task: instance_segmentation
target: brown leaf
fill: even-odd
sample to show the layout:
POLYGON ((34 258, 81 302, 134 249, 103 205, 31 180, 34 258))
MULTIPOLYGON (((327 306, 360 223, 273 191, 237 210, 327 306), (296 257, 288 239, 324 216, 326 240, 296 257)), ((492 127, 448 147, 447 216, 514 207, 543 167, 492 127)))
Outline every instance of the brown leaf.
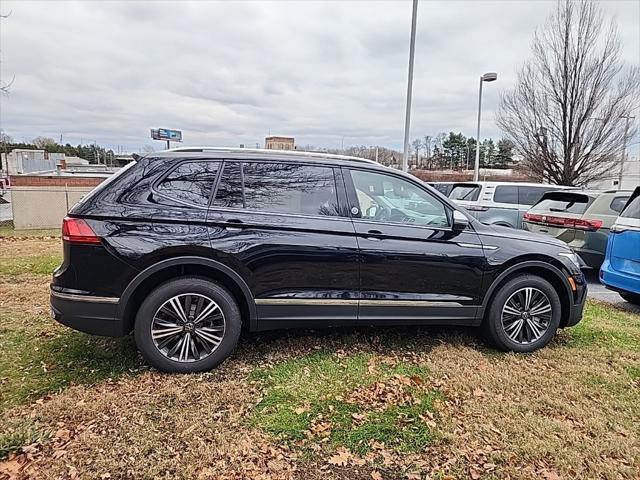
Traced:
POLYGON ((382 480, 383 478, 379 471, 372 471, 370 475, 371 475, 372 480, 382 480))
POLYGON ((483 397, 484 395, 484 391, 479 387, 478 387, 473 390, 473 396, 478 397, 483 397))
POLYGON ((346 466, 353 456, 350 451, 342 447, 337 449, 336 454, 328 459, 328 463, 333 464, 331 465, 346 466))

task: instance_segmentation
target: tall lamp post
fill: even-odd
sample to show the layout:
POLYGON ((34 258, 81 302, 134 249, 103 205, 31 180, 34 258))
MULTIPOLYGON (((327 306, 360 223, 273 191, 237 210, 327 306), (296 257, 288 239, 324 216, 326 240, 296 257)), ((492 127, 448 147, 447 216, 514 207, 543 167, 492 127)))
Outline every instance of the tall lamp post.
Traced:
POLYGON ((411 112, 412 92, 414 61, 415 48, 416 26, 417 8, 418 4, 418 0, 413 0, 412 17, 409 58, 408 81, 407 90, 405 123, 404 140, 404 148, 402 164, 402 169, 404 172, 408 171, 409 145, 410 121, 411 112))
POLYGON ((633 116, 627 115, 623 115, 619 118, 625 119, 624 142, 622 155, 620 160, 620 164, 618 178, 618 190, 622 190, 622 180, 624 172, 624 166, 627 155, 627 151, 629 139, 628 137, 629 125, 630 121, 636 118, 633 116))
POLYGON ((479 181, 480 152, 480 130, 481 116, 482 96, 482 92, 483 82, 491 82, 497 80, 497 73, 491 72, 485 74, 480 76, 479 89, 478 114, 477 126, 476 149, 474 173, 473 181, 479 181))

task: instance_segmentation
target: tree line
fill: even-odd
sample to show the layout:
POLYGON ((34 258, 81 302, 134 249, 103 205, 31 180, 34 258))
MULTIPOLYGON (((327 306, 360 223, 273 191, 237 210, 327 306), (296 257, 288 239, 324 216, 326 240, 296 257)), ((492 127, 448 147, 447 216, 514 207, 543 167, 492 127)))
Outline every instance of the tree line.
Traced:
POLYGON ((111 150, 96 144, 79 145, 74 146, 68 143, 64 144, 57 143, 54 139, 47 137, 39 136, 31 140, 31 142, 16 142, 8 135, 0 131, 0 152, 7 153, 15 149, 38 149, 50 153, 63 153, 67 156, 73 156, 83 158, 93 164, 113 164, 115 157, 115 153, 111 150))

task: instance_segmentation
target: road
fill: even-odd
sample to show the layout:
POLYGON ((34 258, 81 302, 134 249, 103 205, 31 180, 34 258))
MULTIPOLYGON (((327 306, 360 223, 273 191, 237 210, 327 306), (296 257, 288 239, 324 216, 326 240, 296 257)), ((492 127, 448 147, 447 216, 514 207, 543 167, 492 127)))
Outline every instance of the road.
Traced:
POLYGON ((616 292, 606 289, 599 281, 598 276, 598 272, 594 270, 588 270, 584 272, 588 281, 588 296, 597 300, 604 301, 613 304, 618 307, 636 313, 640 313, 640 306, 637 306, 623 300, 616 292))

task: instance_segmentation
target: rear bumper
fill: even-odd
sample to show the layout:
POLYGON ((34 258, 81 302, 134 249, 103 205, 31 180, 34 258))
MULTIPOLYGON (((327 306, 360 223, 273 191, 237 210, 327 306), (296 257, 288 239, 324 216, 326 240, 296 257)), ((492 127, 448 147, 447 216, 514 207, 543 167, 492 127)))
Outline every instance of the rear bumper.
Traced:
POLYGON ((608 259, 602 264, 600 271, 600 281, 608 288, 617 291, 627 292, 636 294, 640 294, 640 277, 633 275, 624 273, 613 269, 608 259))
POLYGON ((52 318, 60 323, 76 330, 95 335, 116 337, 127 335, 122 321, 116 317, 119 302, 119 298, 71 294, 50 290, 50 296, 51 314, 52 318))

